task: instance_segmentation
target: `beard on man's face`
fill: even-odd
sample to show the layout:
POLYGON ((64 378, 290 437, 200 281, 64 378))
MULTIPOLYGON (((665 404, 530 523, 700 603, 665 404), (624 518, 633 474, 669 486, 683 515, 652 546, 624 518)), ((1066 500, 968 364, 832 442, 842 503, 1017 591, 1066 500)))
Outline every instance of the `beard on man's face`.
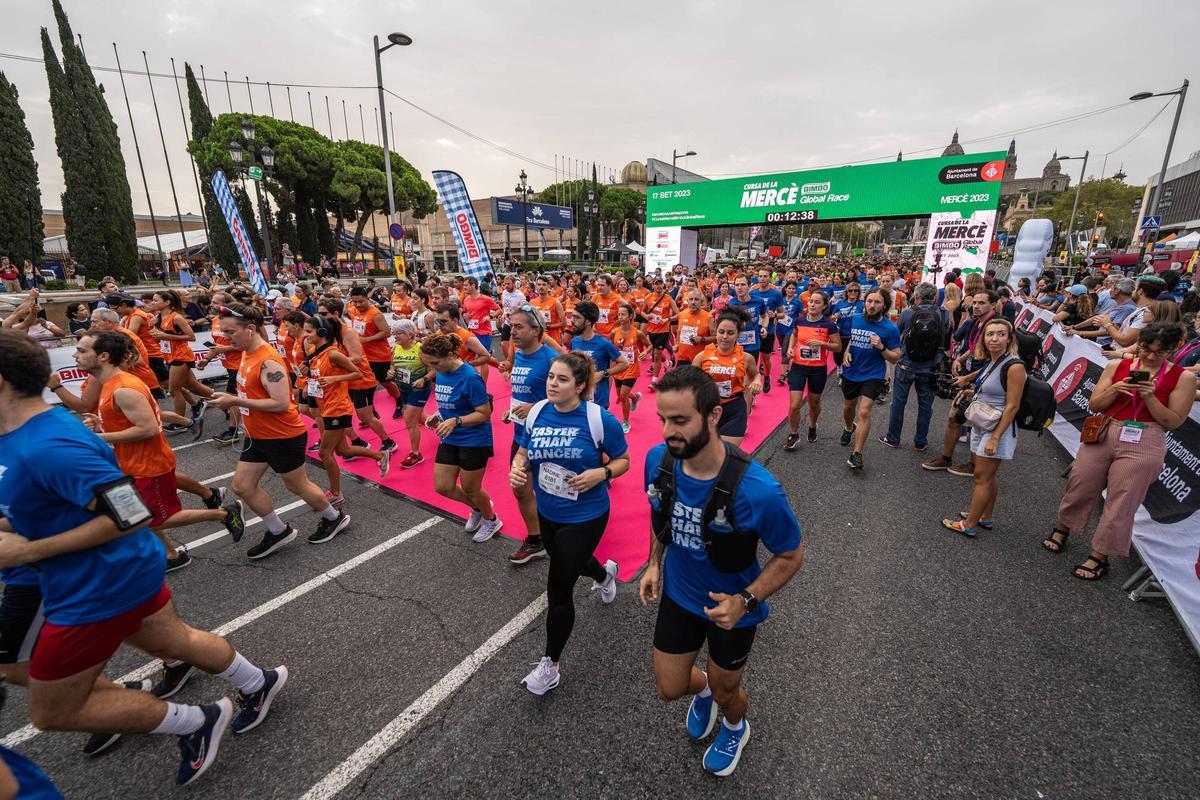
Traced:
POLYGON ((687 460, 693 457, 706 447, 712 437, 706 423, 701 429, 700 433, 691 439, 686 440, 681 444, 677 444, 678 439, 673 438, 666 441, 667 447, 673 457, 682 460, 687 460))

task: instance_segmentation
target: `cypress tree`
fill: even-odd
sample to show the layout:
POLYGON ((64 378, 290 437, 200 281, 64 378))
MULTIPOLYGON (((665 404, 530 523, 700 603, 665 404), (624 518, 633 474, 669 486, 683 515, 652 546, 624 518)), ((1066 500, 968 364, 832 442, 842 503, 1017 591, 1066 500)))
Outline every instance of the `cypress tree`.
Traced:
MULTIPOLYGON (((211 186, 212 170, 205 169, 198 160, 203 201, 203 212, 207 219, 210 238, 209 243, 209 254, 212 259, 228 269, 236 268, 240 263, 240 259, 223 215, 211 186)), ((185 76, 193 142, 201 142, 209 135, 213 126, 213 118, 205 100, 202 90, 189 63, 185 63, 185 76)))
POLYGON ((36 265, 42 260, 44 235, 41 201, 36 162, 33 156, 33 141, 25 121, 25 116, 19 104, 17 88, 0 71, 0 255, 8 256, 18 268, 24 259, 31 259, 36 265))
MULTIPOLYGON (((254 205, 247 191, 241 185, 231 185, 233 197, 255 254, 261 263, 263 258, 264 250, 261 233, 254 210, 254 205)), ((234 263, 240 264, 240 257, 234 263)))

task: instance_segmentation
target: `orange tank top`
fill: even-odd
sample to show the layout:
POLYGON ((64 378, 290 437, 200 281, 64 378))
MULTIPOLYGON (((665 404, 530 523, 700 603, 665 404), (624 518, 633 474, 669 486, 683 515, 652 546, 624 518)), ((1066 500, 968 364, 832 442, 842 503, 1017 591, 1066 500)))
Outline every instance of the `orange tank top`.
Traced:
MULTIPOLYGON (((165 359, 170 363, 194 363, 196 359, 188 341, 163 339, 159 341, 165 359)), ((180 315, 173 311, 169 311, 161 315, 158 325, 159 329, 165 333, 178 334, 182 332, 176 324, 180 315)))
MULTIPOLYGON (((267 412, 240 407, 246 432, 252 439, 279 439, 294 438, 306 433, 306 429, 297 409, 296 404, 289 391, 288 409, 282 412, 267 412)), ((275 362, 281 365, 286 373, 287 365, 272 345, 265 343, 253 351, 244 353, 237 377, 238 394, 241 398, 259 400, 270 399, 270 395, 262 381, 262 369, 268 362, 275 362)))
MULTIPOLYGON (((359 346, 363 353, 362 357, 355 363, 362 377, 349 383, 349 388, 354 390, 371 389, 375 388, 377 384, 374 374, 370 367, 368 358, 365 351, 365 347, 360 341, 359 346)), ((347 331, 347 325, 343 322, 343 341, 357 335, 356 330, 352 327, 347 331)), ((350 355, 349 348, 343 344, 343 350, 353 362, 354 358, 350 355)), ((302 362, 302 355, 296 358, 297 365, 302 362)), ((304 341, 301 336, 300 342, 304 341)), ((390 351, 388 361, 390 362, 390 351)))
POLYGON ((143 322, 136 334, 143 344, 150 358, 163 358, 164 354, 160 342, 151 335, 153 317, 149 312, 136 307, 131 314, 122 318, 121 324, 123 328, 130 329, 133 319, 140 318, 143 322))
MULTIPOLYGON (((154 436, 135 442, 112 442, 114 453, 123 472, 133 478, 148 478, 174 472, 176 459, 161 430, 154 436)), ((156 422, 161 426, 158 406, 144 382, 130 373, 119 371, 101 386, 97 412, 104 432, 113 433, 129 429, 134 425, 117 405, 114 396, 118 389, 130 389, 143 395, 153 412, 156 422)))
MULTIPOLYGON (((220 354, 219 359, 226 370, 232 370, 236 371, 240 366, 243 354, 240 350, 233 349, 220 354)), ((214 325, 212 331, 212 340, 217 346, 227 347, 231 345, 231 341, 219 333, 216 325, 214 325)))
POLYGON ((591 298, 599 310, 599 318, 594 327, 595 331, 604 337, 608 337, 617 326, 617 309, 619 304, 623 302, 622 298, 614 292, 611 292, 607 300, 597 293, 591 298))
POLYGON ((149 366, 148 361, 149 357, 145 347, 140 338, 130 330, 123 327, 116 328, 131 339, 137 350, 139 357, 139 362, 126 370, 126 371, 142 380, 150 390, 160 388, 159 382, 153 371, 149 366))
POLYGON ((461 360, 468 364, 472 363, 477 356, 474 352, 469 349, 468 344, 469 339, 472 335, 468 329, 458 327, 454 333, 460 341, 460 345, 457 352, 457 357, 461 360))
POLYGON ((639 357, 642 351, 639 341, 639 330, 633 326, 627 334, 619 327, 611 334, 611 339, 624 358, 631 364, 628 369, 615 376, 618 380, 636 379, 640 374, 640 362, 639 357))
MULTIPOLYGON (((360 338, 372 336, 387 330, 387 322, 383 315, 377 308, 370 307, 364 313, 353 306, 348 306, 347 313, 353 328, 360 338)), ((361 346, 368 361, 390 363, 391 357, 391 345, 387 336, 370 342, 361 342, 361 346)))
POLYGON ((536 296, 530 300, 530 305, 540 312, 547 331, 553 327, 553 334, 557 335, 561 333, 565 321, 560 315, 558 309, 562 307, 552 295, 543 300, 540 296, 536 296))
POLYGON ((352 415, 354 410, 349 394, 349 382, 341 381, 322 387, 318 381, 319 377, 330 377, 348 374, 332 363, 331 353, 336 351, 334 346, 328 345, 315 352, 305 354, 305 362, 308 367, 308 377, 304 380, 302 388, 306 396, 311 400, 315 400, 322 417, 329 418, 352 415))
POLYGON ((705 310, 695 313, 685 309, 680 311, 678 318, 678 337, 677 358, 680 363, 690 363, 698 353, 702 351, 704 345, 696 344, 695 339, 699 336, 707 337, 711 335, 711 314, 705 310))
POLYGON ((744 390, 746 373, 744 349, 739 345, 728 355, 722 355, 715 343, 707 346, 701 353, 701 369, 710 375, 716 383, 722 402, 728 402, 741 396, 744 390))
POLYGON ((275 344, 277 349, 291 373, 296 373, 296 363, 293 356, 293 347, 295 340, 281 327, 278 331, 275 344))

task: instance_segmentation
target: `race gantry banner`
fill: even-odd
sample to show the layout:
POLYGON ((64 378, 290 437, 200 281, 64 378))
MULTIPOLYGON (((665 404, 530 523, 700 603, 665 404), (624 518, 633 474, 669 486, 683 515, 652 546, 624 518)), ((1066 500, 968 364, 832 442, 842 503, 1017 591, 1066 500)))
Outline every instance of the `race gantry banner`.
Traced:
POLYGON ((211 181, 215 196, 220 207, 241 260, 249 278, 251 286, 258 295, 265 298, 270 290, 260 266, 223 171, 218 169, 213 175, 211 181))
POLYGON ((480 279, 493 270, 483 237, 474 212, 464 181, 457 173, 450 171, 434 171, 433 176, 439 198, 456 241, 462 271, 466 274, 480 279))
POLYGON ((959 211, 939 212, 931 214, 924 263, 924 279, 938 287, 944 286, 944 276, 957 266, 962 274, 985 272, 997 212, 993 209, 976 211, 968 214, 959 211))

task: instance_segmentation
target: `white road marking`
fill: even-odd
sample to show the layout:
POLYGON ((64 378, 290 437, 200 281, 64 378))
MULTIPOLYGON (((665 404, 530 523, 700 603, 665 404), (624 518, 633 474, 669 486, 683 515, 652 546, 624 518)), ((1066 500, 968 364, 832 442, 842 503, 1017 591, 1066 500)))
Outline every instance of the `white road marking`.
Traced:
POLYGON ((233 472, 228 472, 199 482, 203 485, 206 485, 231 477, 236 473, 233 472))
POLYGON ((523 630, 540 616, 547 606, 547 596, 544 592, 405 709, 393 720, 303 795, 302 800, 327 800, 334 797, 400 741, 433 710, 460 687, 498 652, 523 630))
MULTIPOLYGON (((222 529, 179 546, 179 550, 186 550, 190 551, 209 543, 230 536, 229 530, 222 529)), ((281 514, 307 504, 302 500, 297 500, 276 509, 276 514, 281 514)), ((262 521, 262 517, 252 517, 244 520, 247 529, 251 526, 262 521)))
POLYGON ((178 452, 196 446, 212 442, 215 439, 209 438, 198 441, 171 448, 173 451, 178 452))
MULTIPOLYGON (((227 637, 247 625, 320 587, 405 542, 444 519, 435 515, 349 560, 271 600, 264 603, 213 630, 218 635, 227 637)), ((29 724, 0 739, 0 746, 15 747, 37 736, 41 731, 29 724)), ((116 679, 116 682, 140 681, 157 673, 162 661, 153 660, 116 679)), ((538 602, 545 606, 544 593, 538 602)))

